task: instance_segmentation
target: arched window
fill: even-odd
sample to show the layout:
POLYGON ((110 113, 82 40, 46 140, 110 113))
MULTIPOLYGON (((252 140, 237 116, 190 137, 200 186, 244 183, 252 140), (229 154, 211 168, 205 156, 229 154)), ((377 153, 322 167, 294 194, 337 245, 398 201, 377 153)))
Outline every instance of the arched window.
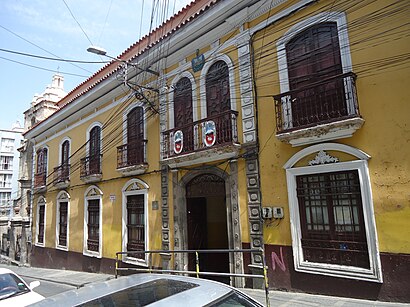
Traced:
POLYGON ((192 85, 190 79, 186 77, 183 77, 176 83, 174 93, 174 124, 175 128, 182 131, 183 135, 183 140, 184 144, 182 152, 188 152, 193 150, 193 143, 194 145, 193 136, 193 130, 194 128, 192 124, 193 120, 192 95, 192 85))
POLYGON ((227 64, 221 60, 214 63, 209 69, 206 76, 206 91, 207 113, 207 117, 215 116, 225 111, 229 111, 231 109, 230 94, 229 74, 229 70, 227 64))
POLYGON ((66 140, 62 143, 61 148, 61 163, 58 175, 58 180, 59 182, 63 182, 69 179, 70 166, 69 162, 70 150, 70 144, 69 140, 66 140))
POLYGON ((35 178, 34 182, 34 186, 37 188, 42 187, 46 185, 47 169, 47 158, 48 152, 47 148, 41 148, 41 149, 37 151, 37 161, 35 178))
POLYGON ((81 166, 80 175, 82 179, 87 181, 87 179, 92 177, 96 180, 100 180, 102 175, 101 164, 102 151, 101 148, 101 124, 95 122, 88 131, 87 140, 87 156, 81 160, 81 166))
POLYGON ((127 114, 127 160, 126 166, 131 166, 145 162, 144 151, 145 142, 144 137, 144 111, 143 107, 136 107, 127 114))
POLYGON ((236 127, 236 123, 233 125, 233 115, 231 111, 230 89, 229 76, 229 69, 227 64, 224 61, 220 60, 211 65, 206 75, 206 101, 207 117, 208 121, 203 124, 203 133, 208 136, 208 130, 210 130, 213 139, 212 144, 216 144, 220 145, 232 142, 236 136, 233 132, 233 127, 236 127))
POLYGON ((370 181, 367 161, 370 157, 360 150, 346 145, 334 143, 323 143, 302 149, 296 153, 285 165, 288 187, 288 193, 290 216, 292 226, 292 241, 296 271, 329 275, 348 278, 358 278, 371 281, 382 282, 382 277, 378 247, 376 225, 374 220, 370 181), (358 158, 352 161, 339 159, 337 155, 343 157, 343 153, 358 158), (313 154, 317 154, 313 160, 305 161, 306 164, 297 164, 313 154))

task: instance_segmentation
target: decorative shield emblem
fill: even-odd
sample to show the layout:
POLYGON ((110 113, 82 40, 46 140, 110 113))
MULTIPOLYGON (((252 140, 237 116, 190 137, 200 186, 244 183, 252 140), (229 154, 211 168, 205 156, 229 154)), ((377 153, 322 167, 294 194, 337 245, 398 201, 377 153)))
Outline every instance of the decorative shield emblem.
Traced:
POLYGON ((209 121, 205 122, 205 127, 204 142, 207 147, 210 147, 214 145, 216 140, 216 126, 214 121, 209 121))
POLYGON ((203 67, 205 63, 205 58, 203 54, 199 55, 199 51, 197 48, 196 53, 196 57, 192 59, 191 64, 192 64, 192 68, 194 72, 200 71, 203 67))
POLYGON ((181 130, 177 130, 174 134, 174 151, 176 154, 180 154, 182 152, 183 146, 183 132, 181 130))

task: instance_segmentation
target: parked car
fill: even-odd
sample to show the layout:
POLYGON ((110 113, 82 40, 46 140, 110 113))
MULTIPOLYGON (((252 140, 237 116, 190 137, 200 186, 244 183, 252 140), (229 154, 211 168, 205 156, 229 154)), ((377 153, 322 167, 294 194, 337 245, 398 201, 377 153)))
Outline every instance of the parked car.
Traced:
POLYGON ((34 288, 40 285, 40 281, 32 281, 29 285, 21 278, 17 274, 10 270, 5 268, 0 268, 0 306, 11 306, 15 307, 22 306, 26 306, 44 299, 43 296, 33 291, 34 288))
POLYGON ((86 307, 93 306, 164 306, 168 307, 175 306, 237 306, 262 307, 263 305, 254 300, 244 293, 228 285, 213 281, 204 279, 182 276, 162 274, 144 274, 146 273, 120 277, 102 282, 89 284, 79 289, 67 291, 48 298, 33 305, 34 306, 82 306, 86 307))

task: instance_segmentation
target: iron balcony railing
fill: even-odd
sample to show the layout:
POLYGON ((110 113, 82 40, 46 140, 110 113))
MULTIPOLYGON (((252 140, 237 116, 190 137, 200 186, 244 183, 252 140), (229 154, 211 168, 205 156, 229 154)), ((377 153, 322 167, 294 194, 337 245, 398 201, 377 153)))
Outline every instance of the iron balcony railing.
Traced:
POLYGON ((37 188, 43 187, 46 186, 46 172, 44 171, 42 172, 36 173, 34 176, 34 187, 37 188))
POLYGON ((356 77, 354 73, 350 72, 332 77, 299 89, 290 91, 274 96, 275 101, 277 133, 289 132, 341 120, 360 116, 355 83, 356 77))
POLYGON ((163 157, 167 158, 179 156, 194 152, 205 150, 211 148, 233 144, 238 142, 237 127, 237 120, 238 112, 236 111, 230 110, 221 113, 215 116, 211 116, 188 124, 183 126, 168 130, 163 133, 163 139, 164 143, 163 150, 163 157), (215 141, 213 145, 206 144, 205 140, 207 131, 206 128, 211 121, 215 124, 215 136, 214 134, 215 141), (181 131, 183 135, 182 150, 179 152, 175 150, 175 136, 178 131, 181 131))
POLYGON ((102 173, 101 166, 102 154, 98 154, 96 155, 92 155, 81 159, 80 162, 81 166, 80 167, 80 177, 85 177, 95 175, 101 175, 102 173))
POLYGON ((146 148, 147 140, 141 140, 127 144, 117 147, 117 169, 144 164, 146 164, 146 148))
POLYGON ((54 178, 53 182, 54 186, 56 184, 63 183, 69 181, 70 169, 70 164, 65 163, 55 168, 54 169, 54 178))

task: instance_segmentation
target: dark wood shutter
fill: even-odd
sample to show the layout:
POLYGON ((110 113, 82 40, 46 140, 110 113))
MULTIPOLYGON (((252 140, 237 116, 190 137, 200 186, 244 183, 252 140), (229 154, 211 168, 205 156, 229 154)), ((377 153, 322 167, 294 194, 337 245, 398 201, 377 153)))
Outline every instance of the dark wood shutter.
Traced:
POLYGON ((127 118, 127 165, 134 165, 144 162, 144 111, 142 107, 136 107, 128 113, 127 118))
POLYGON ((44 243, 45 224, 45 205, 40 205, 39 208, 39 217, 38 228, 39 226, 38 233, 38 243, 44 243))
POLYGON ((68 140, 67 140, 62 143, 62 148, 61 155, 62 153, 61 160, 61 172, 60 177, 61 175, 61 180, 64 180, 69 178, 69 145, 70 145, 68 140))
POLYGON ((89 146, 89 174, 97 174, 101 173, 100 167, 101 141, 101 128, 98 126, 96 126, 91 129, 90 133, 89 146))
POLYGON ((176 83, 174 93, 174 126, 183 132, 184 139, 184 143, 183 152, 192 151, 194 142, 193 141, 193 118, 192 95, 192 85, 190 80, 186 77, 182 78, 176 83))
POLYGON ((67 231, 68 211, 68 203, 66 202, 60 202, 59 206, 60 211, 59 212, 59 243, 57 243, 61 246, 67 246, 67 231))
POLYGON ((216 61, 210 68, 206 76, 206 91, 207 113, 207 117, 215 122, 216 128, 216 143, 227 143, 232 141, 232 124, 231 115, 229 112, 231 109, 230 93, 229 74, 229 70, 227 64, 223 61, 216 61))
POLYGON ((99 250, 99 231, 100 233, 99 217, 100 213, 99 200, 88 200, 88 217, 87 226, 88 230, 87 247, 88 250, 98 252, 99 250))
POLYGON ((297 91, 292 94, 292 118, 293 126, 305 126, 347 115, 347 109, 344 92, 344 87, 342 79, 336 79, 329 81, 324 81, 342 74, 342 68, 338 35, 336 23, 332 22, 318 24, 303 31, 287 43, 286 48, 288 67, 288 72, 290 91, 297 91))

